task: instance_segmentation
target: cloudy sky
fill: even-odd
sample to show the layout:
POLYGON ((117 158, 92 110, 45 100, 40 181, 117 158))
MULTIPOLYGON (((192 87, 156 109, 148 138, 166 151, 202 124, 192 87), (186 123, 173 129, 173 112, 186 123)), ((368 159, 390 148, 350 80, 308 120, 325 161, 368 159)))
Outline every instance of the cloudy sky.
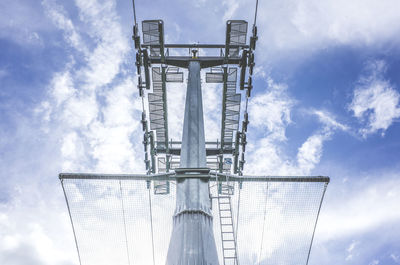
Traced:
MULTIPOLYGON (((315 265, 346 264, 362 265, 383 264, 400 264, 400 61, 400 3, 396 0, 260 0, 258 20, 259 38, 256 53, 256 75, 253 95, 251 99, 246 173, 266 175, 327 175, 331 178, 320 218, 310 262, 315 265)), ((131 40, 133 20, 131 1, 111 0, 40 1, 16 0, 0 2, 0 264, 65 265, 78 264, 74 241, 63 194, 57 175, 62 171, 82 171, 117 173, 144 172, 142 138, 140 123, 141 104, 136 87, 133 44, 131 40)), ((188 1, 136 0, 137 19, 164 19, 167 43, 223 43, 226 19, 246 19, 252 24, 255 4, 253 0, 188 1)), ((215 140, 219 131, 220 86, 209 86, 204 91, 207 139, 215 140)), ((170 131, 180 139, 185 84, 169 87, 170 131)))

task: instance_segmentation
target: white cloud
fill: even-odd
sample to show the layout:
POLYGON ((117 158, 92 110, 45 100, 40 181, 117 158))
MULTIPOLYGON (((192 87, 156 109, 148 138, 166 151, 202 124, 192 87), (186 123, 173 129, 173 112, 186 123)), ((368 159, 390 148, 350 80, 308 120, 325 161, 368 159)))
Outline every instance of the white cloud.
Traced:
POLYGON ((288 94, 286 85, 275 83, 272 79, 268 79, 267 84, 267 90, 264 94, 259 94, 249 103, 250 125, 256 127, 258 131, 263 131, 263 137, 254 144, 249 143, 248 161, 250 166, 246 169, 249 173, 256 174, 279 175, 308 175, 320 161, 322 155, 324 142, 330 139, 334 129, 346 129, 347 127, 335 121, 333 117, 327 112, 315 110, 311 112, 319 117, 324 127, 310 135, 298 149, 296 157, 288 157, 283 148, 283 143, 287 141, 286 134, 287 127, 292 123, 291 118, 291 113, 296 101, 288 94))
POLYGON ((318 223, 314 241, 310 264, 346 264, 369 264, 375 261, 386 264, 392 258, 391 254, 396 255, 396 247, 400 233, 398 224, 400 220, 400 208, 399 204, 400 198, 400 182, 397 170, 383 170, 373 173, 368 173, 357 171, 350 172, 346 170, 336 171, 341 166, 335 165, 334 172, 330 172, 332 177, 326 193, 318 223), (345 184, 340 181, 339 176, 349 176, 349 180, 345 184))
POLYGON ((400 95, 389 81, 385 80, 383 76, 385 72, 386 66, 385 62, 381 61, 375 61, 369 63, 367 67, 368 75, 360 78, 359 83, 356 87, 353 93, 353 98, 349 108, 353 113, 356 118, 365 123, 365 128, 360 129, 360 133, 365 137, 379 131, 384 135, 386 131, 396 119, 400 117, 400 107, 399 103, 400 99, 400 95))
POLYGON ((73 82, 70 71, 64 71, 66 72, 56 73, 54 76, 51 82, 53 87, 54 87, 52 93, 53 96, 56 101, 57 105, 67 100, 77 92, 73 86, 73 82))
POLYGON ((61 5, 57 5, 54 1, 44 0, 42 4, 47 15, 53 22, 58 28, 64 31, 64 37, 67 42, 73 47, 77 50, 87 55, 88 51, 86 45, 83 41, 80 35, 74 25, 72 21, 67 15, 64 9, 61 5))
POLYGON ((237 11, 239 7, 239 3, 236 1, 228 0, 224 0, 223 2, 223 6, 224 6, 226 11, 224 13, 223 18, 223 22, 224 22, 230 19, 237 19, 232 16, 234 16, 236 11, 237 11))
POLYGON ((371 265, 378 265, 380 263, 378 259, 377 261, 376 259, 372 261, 368 264, 371 265))
POLYGON ((31 49, 42 48, 43 46, 42 32, 48 32, 53 29, 47 19, 43 14, 43 10, 41 8, 40 1, 33 2, 28 0, 16 0, 11 2, 0 2, 0 38, 14 43, 19 45, 19 48, 24 48, 28 47, 31 49))
MULTIPOLYGON (((398 33, 400 29, 400 23, 398 19, 400 5, 397 0, 355 0, 351 1, 341 0, 327 0, 323 1, 313 0, 291 0, 285 1, 271 0, 269 1, 259 1, 257 23, 259 34, 259 40, 257 50, 257 62, 266 62, 277 61, 282 58, 289 58, 293 60, 301 60, 314 52, 335 46, 374 47, 380 47, 388 43, 398 43, 398 33)), ((217 9, 222 11, 218 18, 222 16, 224 20, 229 19, 246 19, 249 23, 249 33, 253 22, 254 16, 255 0, 243 0, 241 1, 224 1, 224 8, 217 9)), ((218 20, 213 20, 208 23, 218 24, 222 22, 218 20)))
POLYGON ((320 123, 322 123, 323 127, 308 138, 302 145, 298 150, 297 157, 297 172, 304 174, 309 174, 312 170, 320 161, 323 151, 323 146, 324 142, 330 139, 336 130, 348 131, 351 129, 347 126, 337 121, 334 115, 325 110, 320 110, 312 109, 307 112, 311 114, 317 116, 320 123))
POLYGON ((4 69, 0 69, 0 80, 7 76, 9 74, 7 70, 3 68, 4 69))
POLYGON ((350 244, 346 250, 347 252, 347 256, 345 260, 347 261, 352 260, 354 253, 355 247, 361 242, 353 240, 351 244, 350 244))
POLYGON ((398 16, 399 2, 395 0, 388 0, 380 1, 368 0, 344 1, 346 0, 332 1, 304 0, 302 1, 272 1, 262 2, 260 6, 259 15, 260 36, 261 45, 268 51, 270 56, 275 56, 277 51, 289 53, 292 51, 310 52, 328 47, 337 45, 368 46, 379 45, 388 41, 398 41, 397 34, 400 28, 400 24, 397 18, 398 16))
POLYGON ((287 86, 284 84, 275 83, 272 79, 267 79, 267 92, 256 96, 249 101, 249 112, 251 116, 251 125, 267 131, 265 134, 274 139, 279 140, 286 140, 285 132, 285 128, 291 123, 290 112, 296 101, 288 95, 287 86))
MULTIPOLYGON (((27 178, 24 183, 14 185, 20 192, 14 191, 12 196, 6 203, 0 202, 0 263, 10 265, 21 265, 25 264, 44 265, 69 265, 76 264, 77 258, 70 224, 68 216, 64 210, 65 206, 61 196, 59 184, 57 180, 50 184, 40 184, 27 178)), ((38 176, 32 174, 28 177, 33 177, 38 178, 38 176)))
POLYGON ((391 253, 390 258, 397 263, 400 263, 400 256, 393 254, 392 255, 391 253))
POLYGON ((315 133, 306 140, 298 150, 297 157, 297 167, 296 171, 299 172, 296 174, 309 174, 314 167, 318 164, 321 158, 323 149, 323 144, 325 140, 329 139, 330 135, 329 133, 315 133))
MULTIPOLYGON (((62 141, 61 146, 61 153, 64 158, 63 169, 72 171, 81 170, 123 171, 136 167, 141 168, 136 161, 133 146, 129 144, 133 132, 137 131, 139 123, 131 116, 139 109, 133 98, 135 85, 128 75, 119 72, 128 52, 128 39, 122 33, 121 27, 115 8, 115 2, 109 1, 76 1, 79 13, 79 19, 84 24, 76 28, 62 6, 47 1, 43 3, 49 16, 54 22, 65 34, 65 38, 78 53, 73 52, 67 57, 69 61, 64 71, 55 74, 49 86, 50 98, 38 111, 43 114, 48 123, 57 124, 62 141), (84 62, 77 63, 83 47, 91 47, 90 51, 85 52, 84 62), (85 43, 81 43, 83 39, 82 35, 85 35, 85 43), (117 78, 118 73, 122 76, 117 78)), ((137 134, 136 138, 142 138, 137 134)))
POLYGON ((23 154, 29 153, 31 157, 21 165, 19 160, 12 168, 17 168, 19 174, 17 184, 10 184, 9 190, 15 188, 4 204, 0 200, 0 263, 14 265, 28 264, 53 265, 78 264, 71 226, 66 210, 62 191, 56 176, 60 169, 68 171, 137 172, 143 171, 141 139, 138 119, 132 118, 140 116, 135 86, 128 74, 120 71, 128 53, 128 39, 122 33, 119 18, 116 14, 115 3, 107 4, 94 1, 83 3, 78 3, 79 23, 71 18, 64 9, 53 2, 43 2, 49 18, 63 31, 65 40, 74 49, 68 49, 65 57, 66 65, 65 70, 53 74, 48 86, 48 96, 36 107, 35 116, 41 118, 43 133, 32 130, 24 135, 35 142, 43 140, 44 145, 32 150, 24 150, 23 154), (29 173, 19 173, 29 166, 29 173), (50 144, 51 153, 45 153, 50 144), (84 52, 81 47, 91 47, 84 52), (39 173, 35 171, 36 167, 40 167, 39 173), (136 141, 131 144, 132 136, 136 141))
POLYGON ((337 121, 334 115, 325 110, 313 110, 309 113, 316 115, 321 123, 324 124, 325 128, 329 130, 332 129, 338 129, 344 131, 348 131, 349 129, 349 127, 348 126, 337 121))
POLYGON ((92 39, 98 43, 89 57, 87 66, 81 73, 81 79, 89 89, 95 89, 110 83, 120 71, 120 67, 124 60, 126 55, 129 50, 128 39, 123 33, 120 22, 115 9, 117 4, 113 1, 79 0, 76 3, 80 11, 80 18, 89 25, 88 32, 92 39))
MULTIPOLYGON (((342 184, 337 183, 328 190, 328 195, 324 204, 324 209, 321 213, 318 229, 318 238, 324 242, 329 241, 333 241, 348 237, 354 237, 375 231, 379 231, 384 228, 386 224, 398 223, 400 220, 400 206, 398 202, 400 201, 400 182, 396 174, 381 173, 376 177, 365 177, 359 176, 360 181, 342 184)), ((400 231, 393 230, 392 233, 400 233, 400 231)))

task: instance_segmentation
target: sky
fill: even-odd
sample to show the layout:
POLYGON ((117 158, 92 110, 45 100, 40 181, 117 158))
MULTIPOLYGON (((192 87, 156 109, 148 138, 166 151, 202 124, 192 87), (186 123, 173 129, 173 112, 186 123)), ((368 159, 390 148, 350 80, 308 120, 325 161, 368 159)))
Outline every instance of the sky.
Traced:
MULTIPOLYGON (((400 123, 400 19, 400 2, 396 0, 324 0, 260 0, 257 21, 259 39, 256 51, 256 64, 253 95, 249 103, 248 147, 244 174, 273 175, 323 175, 331 178, 321 212, 309 264, 352 264, 357 265, 400 264, 400 123)), ((19 264, 70 265, 78 263, 70 222, 58 176, 58 172, 144 173, 141 124, 141 104, 136 87, 135 52, 131 38, 133 21, 131 1, 100 0, 44 1, 16 0, 0 3, 0 217, 0 264, 15 265, 19 264)), ((253 24, 255 1, 244 0, 152 1, 136 0, 137 21, 148 19, 164 19, 166 43, 223 43, 227 19, 244 19, 253 24)), ((203 93, 206 133, 206 139, 214 140, 218 137, 220 113, 220 86, 205 86, 203 93)), ((179 141, 182 122, 185 84, 169 87, 169 130, 179 141)))

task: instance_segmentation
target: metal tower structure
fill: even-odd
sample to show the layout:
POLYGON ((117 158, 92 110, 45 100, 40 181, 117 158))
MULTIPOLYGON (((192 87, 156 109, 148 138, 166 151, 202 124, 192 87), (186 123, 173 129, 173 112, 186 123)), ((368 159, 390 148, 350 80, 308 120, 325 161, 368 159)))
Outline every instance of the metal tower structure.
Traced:
MULTIPOLYGON (((224 169, 224 154, 233 155, 234 173, 240 174, 244 163, 244 151, 246 143, 246 129, 248 122, 248 115, 246 110, 243 132, 238 132, 241 98, 241 94, 236 92, 236 80, 237 70, 236 66, 240 66, 240 88, 247 91, 247 98, 250 97, 252 86, 252 75, 254 64, 254 51, 257 38, 257 29, 254 24, 250 47, 246 45, 247 31, 247 22, 242 20, 228 20, 226 26, 226 39, 225 44, 164 44, 164 24, 162 20, 147 20, 142 22, 143 44, 141 43, 136 24, 134 28, 135 47, 137 51, 136 62, 139 77, 138 81, 139 95, 144 96, 144 89, 150 89, 150 64, 152 68, 153 93, 149 93, 150 128, 156 130, 156 143, 153 147, 154 139, 152 134, 148 132, 145 109, 143 111, 142 120, 145 137, 144 146, 146 151, 150 149, 150 161, 146 152, 146 164, 149 173, 156 171, 155 160, 159 161, 158 171, 164 162, 166 167, 161 170, 167 172, 174 169, 178 178, 176 194, 176 209, 174 215, 173 229, 166 264, 171 265, 196 264, 213 265, 219 264, 214 238, 208 175, 211 169, 207 167, 207 153, 210 161, 216 161, 214 169, 221 173, 231 173, 230 165, 226 163, 224 169), (221 137, 213 148, 206 148, 204 125, 200 71, 207 68, 211 68, 206 77, 206 82, 223 83, 223 94, 221 126, 221 137), (176 67, 188 69, 188 77, 182 141, 179 147, 174 150, 169 141, 167 115, 166 81, 171 80, 182 80, 182 74, 176 67), (206 49, 220 49, 220 56, 198 56, 199 48, 206 49), (189 56, 169 56, 170 50, 176 48, 189 48, 189 56), (171 167, 171 159, 174 154, 180 159, 179 168, 171 167), (248 67, 250 69, 248 81, 244 82, 248 67), (242 161, 238 162, 240 151, 242 155, 242 161), (141 75, 144 68, 144 83, 141 75), (157 157, 160 153, 166 156, 157 157), (239 143, 243 144, 239 151, 239 143)), ((224 239, 224 259, 230 259, 235 265, 237 262, 235 239, 224 239)), ((168 182, 156 184, 156 193, 168 192, 168 182)), ((220 184, 222 192, 222 187, 230 189, 229 184, 220 184)))
MULTIPOLYGON (((139 94, 143 101, 142 124, 144 136, 143 140, 145 156, 146 174, 140 175, 127 174, 123 175, 71 173, 61 173, 60 178, 63 184, 65 180, 74 179, 96 180, 97 179, 118 180, 123 197, 121 180, 129 180, 144 181, 153 186, 154 194, 163 196, 170 193, 170 182, 176 183, 176 207, 173 216, 173 226, 165 265, 220 265, 214 233, 213 224, 218 221, 220 225, 221 247, 220 257, 224 265, 239 265, 236 229, 232 209, 231 197, 234 193, 235 182, 241 188, 243 183, 297 182, 325 183, 322 195, 321 204, 329 177, 295 177, 243 176, 247 140, 246 135, 249 122, 249 115, 247 107, 253 86, 254 53, 258 37, 255 18, 249 43, 246 43, 248 23, 243 20, 228 20, 226 24, 225 44, 165 44, 164 31, 164 24, 162 20, 146 20, 142 22, 142 39, 135 16, 135 24, 133 30, 133 39, 135 44, 139 94), (205 138, 201 81, 201 70, 206 70, 206 83, 222 83, 221 137, 214 142, 206 142, 205 138), (168 128, 167 86, 168 82, 183 82, 183 74, 180 68, 187 69, 188 75, 182 137, 181 141, 172 141, 168 128), (183 56, 170 55, 174 49, 188 49, 188 55, 183 56), (212 200, 217 201, 219 221, 213 218, 212 200), (199 51, 218 50, 218 55, 199 55, 199 51), (217 194, 210 194, 210 182, 217 184, 218 189, 217 194), (243 94, 245 109, 240 111, 243 94), (144 100, 147 95, 148 106, 144 100), (239 90, 235 87, 239 84, 239 90)), ((124 202, 122 204, 125 235, 129 263, 129 251, 124 202)), ((67 194, 64 189, 73 228, 74 224, 67 194)), ((153 244, 153 264, 154 262, 154 242, 153 244)), ((75 238, 79 253, 76 233, 75 238)))

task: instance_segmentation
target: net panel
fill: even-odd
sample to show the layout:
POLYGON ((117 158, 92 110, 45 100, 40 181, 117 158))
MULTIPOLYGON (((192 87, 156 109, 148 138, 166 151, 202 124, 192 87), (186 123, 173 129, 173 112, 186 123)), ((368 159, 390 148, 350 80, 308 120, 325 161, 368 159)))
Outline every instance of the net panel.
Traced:
MULTIPOLYGON (((175 207, 176 184, 170 180, 171 193, 164 195, 154 195, 154 188, 152 184, 149 193, 146 181, 130 180, 111 180, 63 179, 63 184, 73 224, 82 265, 98 265, 153 264, 150 207, 151 201, 154 239, 155 264, 165 264, 169 241, 172 229, 172 217, 175 207)), ((314 227, 316 221, 321 200, 327 183, 315 182, 247 182, 239 189, 238 184, 231 181, 230 185, 234 185, 231 206, 237 241, 239 261, 242 265, 264 264, 291 265, 306 264, 314 227)), ((221 232, 218 205, 218 201, 213 199, 212 208, 214 219, 214 232, 220 263, 223 264, 222 255, 221 232)), ((218 196, 218 186, 216 182, 210 182, 210 190, 213 197, 218 196)))
MULTIPOLYGON (((326 183, 320 182, 263 182, 255 183, 245 182, 240 190, 237 183, 229 183, 235 186, 233 189, 235 193, 231 198, 232 204, 232 212, 237 240, 239 264, 246 265, 254 264, 267 265, 292 265, 307 264, 308 255, 315 225, 319 211, 319 207, 326 187, 326 183)), ((217 199, 213 199, 214 230, 218 252, 221 253, 221 234, 219 220, 218 204, 217 199)), ((214 197, 218 194, 217 185, 213 184, 211 190, 214 197)), ((219 261, 222 265, 222 255, 219 261)))
POLYGON ((152 206, 152 216, 154 236, 155 264, 165 264, 170 235, 172 230, 172 217, 175 207, 175 185, 170 185, 171 193, 166 195, 154 195, 154 190, 151 186, 149 199, 149 191, 146 187, 146 181, 124 180, 101 180, 63 179, 63 184, 77 241, 77 245, 82 265, 130 265, 134 264, 153 265, 150 209, 150 199, 152 206))

